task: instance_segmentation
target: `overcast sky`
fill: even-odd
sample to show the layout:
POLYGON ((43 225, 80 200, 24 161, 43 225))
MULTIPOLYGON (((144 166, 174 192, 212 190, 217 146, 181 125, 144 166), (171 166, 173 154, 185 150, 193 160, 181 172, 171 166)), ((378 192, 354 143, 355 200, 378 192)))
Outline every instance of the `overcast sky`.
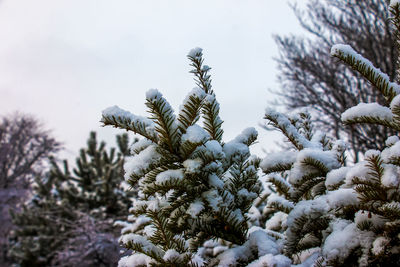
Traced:
MULTIPOLYGON (((220 117, 224 120, 224 141, 229 141, 246 127, 255 126, 262 119, 264 109, 273 96, 268 93, 268 88, 276 89, 276 64, 272 59, 279 54, 271 34, 299 33, 300 28, 286 1, 248 0, 153 0, 1 0, 0 8, 0 116, 16 110, 33 114, 40 119, 67 148, 67 154, 73 155, 85 142, 90 130, 96 130, 101 138, 108 140, 118 131, 100 127, 101 110, 115 104, 138 115, 145 115, 145 92, 151 88, 158 88, 176 110, 188 91, 195 86, 186 56, 190 49, 196 47, 203 48, 206 64, 212 67, 213 88, 221 107, 220 117)), ((271 150, 278 135, 260 130, 260 142, 264 148, 271 150)))

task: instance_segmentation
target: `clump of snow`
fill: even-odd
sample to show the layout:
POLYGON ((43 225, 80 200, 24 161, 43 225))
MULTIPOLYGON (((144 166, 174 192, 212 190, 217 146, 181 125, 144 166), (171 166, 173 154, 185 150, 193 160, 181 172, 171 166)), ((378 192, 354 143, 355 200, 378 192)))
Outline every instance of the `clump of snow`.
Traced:
POLYGON ((287 214, 280 211, 278 212, 276 212, 271 218, 266 221, 265 228, 269 230, 278 230, 286 226, 286 224, 285 222, 288 215, 287 214))
POLYGON ((395 96, 392 100, 390 104, 390 108, 393 110, 395 107, 399 107, 400 105, 400 95, 396 95, 398 96, 395 96))
POLYGON ((382 159, 387 160, 385 161, 390 161, 391 158, 399 158, 400 156, 400 142, 396 142, 396 143, 389 147, 383 150, 381 154, 382 159))
POLYGON ((154 262, 148 255, 136 253, 129 256, 126 256, 122 257, 118 263, 118 267, 123 267, 142 266, 151 266, 152 262, 153 264, 154 262))
POLYGON ((327 173, 326 179, 325 182, 325 186, 329 189, 338 185, 344 182, 346 175, 350 168, 351 167, 342 167, 340 168, 331 170, 331 171, 327 173))
POLYGON ((320 149, 306 148, 299 152, 296 159, 298 162, 302 162, 306 160, 307 158, 311 158, 318 161, 323 164, 326 168, 330 170, 334 168, 338 168, 340 165, 335 154, 330 151, 321 151, 320 149))
POLYGON ((162 98, 162 93, 160 92, 156 89, 151 89, 146 92, 146 99, 151 100, 155 99, 159 99, 162 98))
POLYGON ((196 253, 192 256, 191 263, 195 265, 196 266, 201 267, 205 266, 205 261, 201 256, 196 253))
POLYGON ((126 120, 131 121, 131 122, 136 124, 141 123, 145 125, 146 129, 150 130, 153 129, 154 131, 154 123, 150 119, 140 116, 135 115, 130 112, 120 108, 117 105, 107 108, 102 111, 102 117, 101 122, 105 122, 105 118, 109 118, 111 119, 113 117, 117 119, 126 120))
POLYGON ((202 197, 207 201, 209 205, 214 211, 218 211, 219 210, 219 206, 223 203, 223 200, 221 196, 219 195, 217 190, 213 189, 212 189, 202 193, 202 197))
POLYGON ((188 102, 189 104, 190 99, 194 97, 201 101, 205 98, 206 94, 201 88, 197 87, 195 87, 188 93, 183 101, 182 105, 180 105, 179 111, 181 115, 185 116, 186 115, 183 111, 184 107, 188 102))
POLYGON ((150 140, 145 138, 143 138, 138 141, 138 142, 133 143, 130 148, 131 155, 132 154, 136 154, 137 151, 141 151, 148 147, 149 146, 153 144, 154 143, 150 140))
POLYGON ((373 243, 372 248, 371 250, 374 255, 380 255, 384 253, 386 248, 390 242, 390 241, 388 238, 381 236, 377 238, 376 238, 373 243))
POLYGON ((291 228, 295 222, 296 218, 298 218, 304 215, 306 215, 311 219, 316 218, 320 218, 321 214, 325 214, 328 209, 329 211, 329 207, 326 201, 322 201, 318 198, 314 200, 304 200, 297 203, 297 204, 294 208, 289 214, 287 220, 287 225, 289 229, 288 228, 287 235, 289 237, 293 234, 290 230, 290 226, 291 228))
POLYGON ((344 262, 344 261, 356 247, 361 246, 369 248, 371 246, 374 236, 373 232, 359 230, 355 224, 347 220, 339 219, 331 222, 332 232, 326 239, 323 248, 322 252, 326 259, 329 261, 333 260, 338 262, 340 264, 344 262))
POLYGON ((225 143, 223 147, 223 152, 224 150, 225 155, 228 159, 234 157, 235 155, 242 156, 249 154, 249 149, 247 145, 240 143, 232 141, 231 142, 225 143))
POLYGON ((343 140, 336 140, 333 145, 332 150, 334 151, 341 152, 345 151, 348 147, 348 144, 343 140))
POLYGON ((386 164, 385 166, 383 175, 381 179, 381 182, 384 186, 389 187, 398 187, 398 186, 400 182, 399 177, 400 179, 400 171, 399 167, 391 164, 386 164))
POLYGON ((157 162, 161 159, 161 155, 156 151, 156 145, 150 145, 145 149, 138 154, 133 157, 129 158, 125 164, 124 165, 125 175, 125 179, 128 180, 130 179, 131 175, 142 175, 144 174, 144 170, 148 168, 151 164, 153 164, 157 162))
POLYGON ((273 194, 268 197, 268 202, 267 206, 270 206, 274 204, 272 203, 276 203, 279 205, 280 205, 289 210, 292 210, 294 207, 294 203, 288 200, 283 197, 276 194, 273 194))
POLYGON ((360 103, 356 106, 352 107, 348 109, 343 113, 341 117, 342 121, 347 121, 356 119, 360 117, 372 117, 377 118, 382 120, 391 121, 393 120, 393 115, 390 109, 377 103, 373 102, 374 103, 360 103))
POLYGON ((151 236, 156 232, 156 228, 152 225, 146 225, 143 230, 143 233, 147 236, 151 236))
POLYGON ((254 127, 251 127, 244 129, 241 134, 238 135, 233 141, 237 143, 241 143, 245 144, 249 141, 248 140, 257 138, 258 134, 258 133, 254 127))
POLYGON ((186 212, 187 214, 191 215, 192 218, 196 218, 196 217, 204 208, 204 203, 199 199, 197 199, 193 202, 192 202, 186 212))
POLYGON ((346 175, 345 181, 346 185, 350 185, 349 186, 353 185, 353 179, 357 177, 359 179, 365 180, 369 180, 371 178, 370 169, 367 167, 366 162, 360 162, 350 168, 346 175))
MULTIPOLYGON (((254 252, 260 257, 268 254, 272 255, 276 255, 280 252, 281 248, 277 244, 274 238, 268 235, 267 232, 258 227, 252 227, 249 231, 248 239, 242 246, 238 246, 227 250, 218 256, 217 258, 219 262, 218 266, 225 267, 232 266, 236 266, 239 262, 247 260, 248 258, 252 256, 254 252)), ((274 262, 287 262, 287 260, 284 260, 284 256, 277 256, 274 262)), ((288 265, 282 265, 283 267, 288 265)))
POLYGON ((398 136, 390 136, 390 138, 389 136, 385 142, 386 146, 389 146, 387 147, 394 145, 396 143, 400 140, 398 136))
POLYGON ((338 161, 336 154, 329 151, 322 151, 321 149, 307 148, 297 153, 296 161, 291 170, 289 177, 289 182, 292 184, 296 184, 300 182, 304 175, 308 173, 313 171, 313 167, 309 164, 305 164, 308 159, 312 159, 322 164, 328 171, 340 167, 340 163, 338 161))
POLYGON ((156 177, 156 183, 159 184, 173 180, 181 180, 184 178, 184 174, 182 169, 178 169, 176 170, 169 170, 159 173, 156 177))
POLYGON ((275 166, 280 165, 287 165, 292 164, 294 163, 296 159, 297 153, 292 151, 283 151, 281 152, 271 153, 269 154, 261 161, 260 166, 263 171, 267 171, 275 166))
POLYGON ((205 143, 205 147, 210 154, 213 155, 214 158, 218 159, 223 157, 224 155, 222 148, 219 142, 215 140, 210 140, 205 143))
POLYGON ((379 157, 380 155, 380 151, 372 149, 365 152, 365 158, 370 158, 379 157))
POLYGON ((154 245, 145 237, 140 235, 134 234, 130 233, 132 234, 127 234, 120 237, 120 242, 124 243, 125 244, 130 242, 134 243, 139 244, 142 246, 143 251, 150 253, 151 252, 161 257, 161 256, 163 253, 163 251, 158 247, 154 245))
POLYGON ((163 257, 163 260, 168 261, 173 261, 179 258, 180 257, 180 253, 173 249, 170 249, 166 251, 163 257))
POLYGON ((326 200, 329 205, 331 209, 334 209, 347 206, 355 206, 359 204, 359 200, 356 192, 351 188, 343 188, 333 191, 329 191, 326 196, 326 200))
POLYGON ((202 48, 197 47, 195 48, 190 50, 189 54, 188 52, 188 57, 196 58, 197 57, 202 56, 202 50, 203 52, 202 48))
POLYGON ((210 139, 210 137, 208 133, 201 127, 198 125, 193 125, 188 127, 186 133, 182 135, 182 140, 183 142, 188 141, 192 143, 199 144, 205 142, 210 139))

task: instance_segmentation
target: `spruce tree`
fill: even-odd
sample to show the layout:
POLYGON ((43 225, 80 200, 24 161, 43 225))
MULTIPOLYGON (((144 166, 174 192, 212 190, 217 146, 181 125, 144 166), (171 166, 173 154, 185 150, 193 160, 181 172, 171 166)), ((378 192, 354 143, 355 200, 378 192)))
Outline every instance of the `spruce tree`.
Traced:
POLYGON ((12 235, 12 246, 9 253, 20 266, 60 266, 93 265, 108 266, 116 264, 119 254, 116 230, 113 226, 113 221, 120 219, 128 212, 132 197, 134 197, 135 191, 125 192, 122 187, 123 175, 123 166, 125 159, 129 154, 129 139, 127 134, 117 136, 118 149, 112 148, 107 152, 104 141, 98 144, 95 132, 91 132, 87 144, 87 148, 80 149, 80 155, 76 160, 76 166, 71 172, 67 160, 63 160, 62 168, 53 157, 51 161, 51 169, 43 176, 36 177, 34 185, 34 194, 31 200, 23 206, 21 212, 11 214, 16 228, 12 235))
POLYGON ((130 223, 125 223, 121 240, 124 246, 133 251, 132 255, 121 259, 120 266, 203 266, 209 264, 198 249, 205 241, 212 239, 222 240, 233 246, 241 245, 246 242, 248 230, 248 218, 247 213, 260 190, 257 173, 259 159, 250 155, 249 146, 257 139, 257 132, 252 128, 246 129, 235 139, 225 144, 222 140, 222 121, 219 116, 219 105, 211 85, 210 67, 203 64, 202 49, 197 48, 190 51, 188 55, 197 86, 185 98, 177 116, 159 91, 155 89, 149 90, 146 95, 146 104, 149 114, 148 118, 134 115, 115 106, 103 111, 102 118, 103 125, 110 125, 136 133, 145 137, 131 148, 135 156, 125 164, 125 178, 131 185, 139 189, 139 198, 131 209, 130 223))

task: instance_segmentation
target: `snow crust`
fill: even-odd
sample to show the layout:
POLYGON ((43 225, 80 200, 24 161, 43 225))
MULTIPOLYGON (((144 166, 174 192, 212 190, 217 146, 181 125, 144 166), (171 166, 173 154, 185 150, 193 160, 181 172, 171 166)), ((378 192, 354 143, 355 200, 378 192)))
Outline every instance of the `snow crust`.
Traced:
POLYGON ((391 111, 388 107, 381 106, 380 104, 376 103, 359 103, 358 105, 348 109, 341 115, 342 122, 343 121, 353 120, 360 117, 372 117, 377 118, 383 120, 392 121, 393 119, 393 115, 391 111))

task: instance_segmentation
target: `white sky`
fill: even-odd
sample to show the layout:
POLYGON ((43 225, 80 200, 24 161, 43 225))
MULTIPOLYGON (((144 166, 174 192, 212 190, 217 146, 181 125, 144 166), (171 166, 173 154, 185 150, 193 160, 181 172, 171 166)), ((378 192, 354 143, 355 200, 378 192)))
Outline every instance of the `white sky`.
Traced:
MULTIPOLYGON (((278 88, 276 81, 276 64, 272 58, 279 55, 271 34, 299 33, 300 28, 286 1, 248 0, 140 0, 1 0, 0 8, 0 116, 17 110, 36 115, 68 149, 69 155, 76 154, 79 148, 84 146, 90 130, 96 130, 100 137, 112 143, 114 133, 123 132, 100 127, 101 110, 114 104, 139 115, 145 115, 145 92, 151 88, 158 88, 176 110, 188 91, 195 86, 186 55, 191 48, 202 46, 206 64, 212 67, 213 88, 221 107, 220 117, 224 120, 225 141, 232 139, 246 127, 258 125, 268 101, 275 97, 268 94, 268 88, 278 88)), ((268 150, 273 149, 273 140, 281 140, 278 135, 258 129, 262 146, 268 150)))

